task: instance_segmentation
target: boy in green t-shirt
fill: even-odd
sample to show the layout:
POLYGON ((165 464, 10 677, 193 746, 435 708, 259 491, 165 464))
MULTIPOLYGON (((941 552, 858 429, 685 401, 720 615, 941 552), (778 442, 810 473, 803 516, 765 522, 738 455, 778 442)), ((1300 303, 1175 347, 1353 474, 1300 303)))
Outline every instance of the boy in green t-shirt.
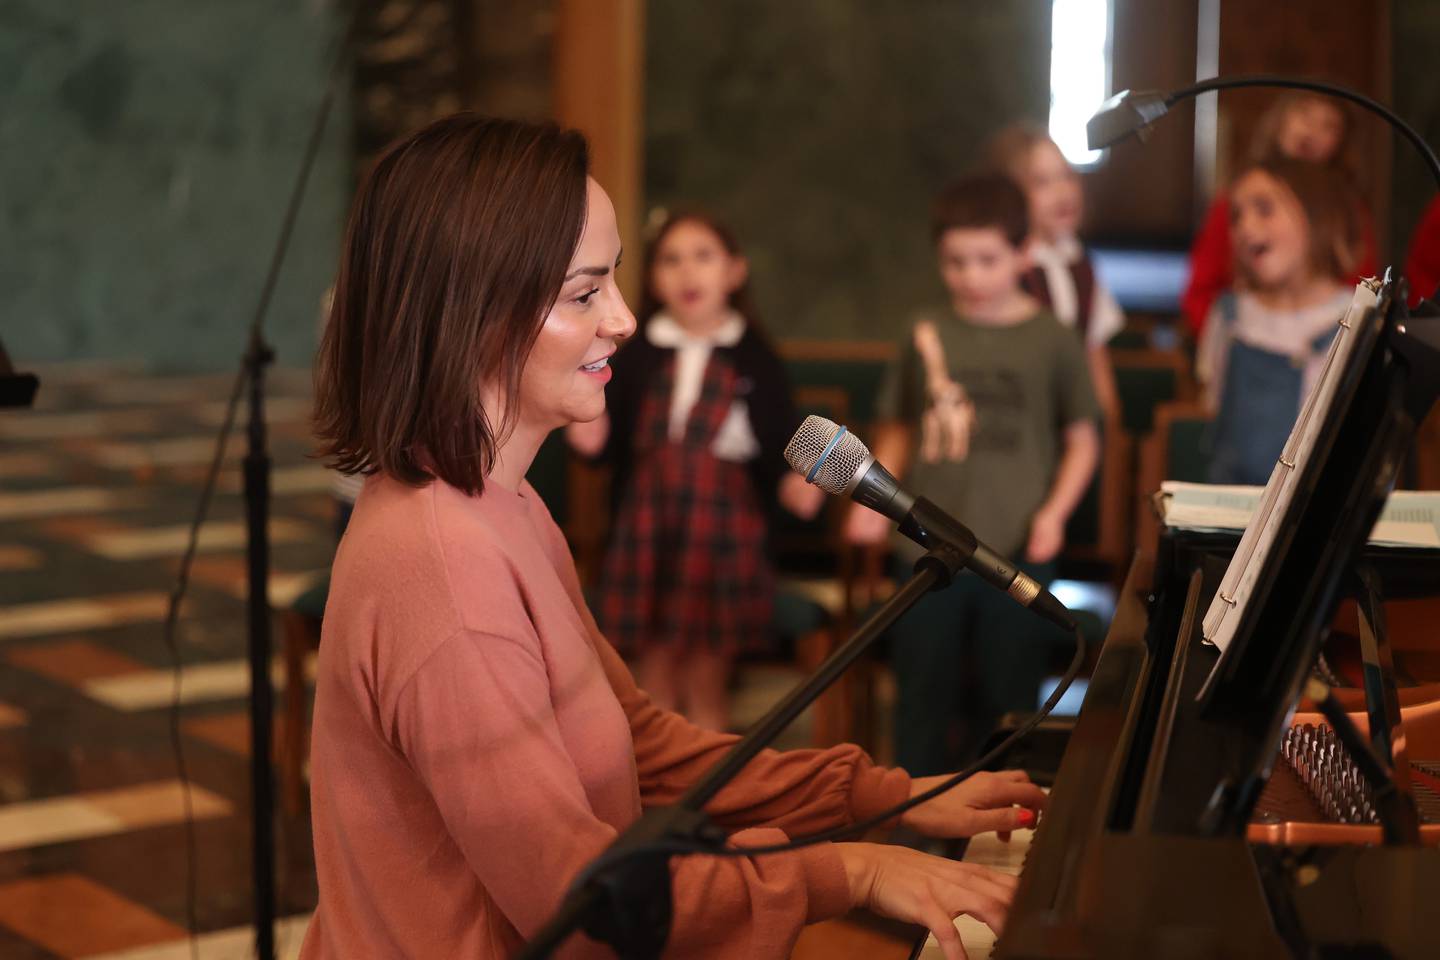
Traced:
MULTIPOLYGON (((1052 579, 1067 520, 1090 483, 1099 456, 1098 409, 1080 341, 1020 288, 1029 263, 1023 248, 1027 231, 1026 200, 1014 183, 998 175, 961 179, 937 196, 931 220, 940 276, 949 296, 949 307, 922 314, 909 331, 881 389, 873 455, 905 480, 909 491, 928 498, 972 528, 981 541, 1018 562, 1043 585, 1052 579)), ((897 680, 896 760, 914 776, 951 771, 981 743, 1005 711, 1035 709, 1051 638, 1064 640, 1060 633, 972 575, 963 573, 948 589, 928 595, 891 629, 892 658, 897 680)), ((846 539, 859 544, 880 544, 893 525, 882 516, 857 505, 846 520, 846 539)), ((904 576, 920 550, 906 543, 900 552, 904 576)))

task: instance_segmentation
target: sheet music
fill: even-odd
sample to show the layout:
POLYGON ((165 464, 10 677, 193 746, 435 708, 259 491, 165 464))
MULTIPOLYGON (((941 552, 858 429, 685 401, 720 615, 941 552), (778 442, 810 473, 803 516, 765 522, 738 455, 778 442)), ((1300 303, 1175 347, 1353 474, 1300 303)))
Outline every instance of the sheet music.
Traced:
MULTIPOLYGON (((1191 530, 1236 531, 1245 529, 1259 502, 1264 487, 1200 484, 1166 480, 1160 490, 1160 510, 1164 526, 1191 530)), ((1393 491, 1369 536, 1371 545, 1394 547, 1440 549, 1440 491, 1393 491)))
POLYGON ((1359 284, 1331 345, 1321 376, 1305 402, 1236 551, 1202 623, 1204 639, 1225 651, 1234 635, 1255 582, 1266 561, 1295 492, 1297 479, 1312 455, 1319 429, 1334 403, 1339 383, 1353 356, 1362 324, 1374 321, 1378 286, 1369 281, 1359 284))

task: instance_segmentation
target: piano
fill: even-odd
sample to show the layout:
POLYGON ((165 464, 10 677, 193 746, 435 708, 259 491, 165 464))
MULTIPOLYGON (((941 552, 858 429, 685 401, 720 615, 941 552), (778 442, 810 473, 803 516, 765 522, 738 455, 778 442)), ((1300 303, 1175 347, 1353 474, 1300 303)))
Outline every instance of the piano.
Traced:
POLYGON ((1366 545, 1418 426, 1440 391, 1440 310, 1423 303, 1413 316, 1393 283, 1371 281, 1358 288, 1346 331, 1352 352, 1335 374, 1335 393, 1308 426, 1310 454, 1285 481, 1266 552, 1246 577, 1248 600, 1232 607, 1237 627, 1223 650, 1206 640, 1204 624, 1238 548, 1234 535, 1168 530, 1130 569, 1047 808, 1026 857, 1005 935, 994 951, 1001 958, 1440 957, 1440 705, 1405 701, 1397 689, 1383 601, 1440 593, 1440 565, 1430 551, 1383 549, 1366 545), (1382 792, 1401 801, 1388 815, 1332 729, 1301 698, 1342 600, 1353 598, 1358 614, 1364 690, 1349 694, 1350 709, 1393 783, 1382 792), (1411 811, 1412 824, 1396 826, 1393 810, 1411 811))
MULTIPOLYGON (((1252 536, 1169 528, 1133 562, 1039 825, 1004 844, 992 836, 971 839, 963 857, 1021 875, 1006 930, 998 941, 979 923, 963 916, 956 921, 972 960, 1079 960, 1263 958, 1435 958, 1440 947, 1440 684, 1398 686, 1387 616, 1414 599, 1440 597, 1440 555, 1436 551, 1375 546, 1367 542, 1420 423, 1440 393, 1440 308, 1426 301, 1410 315, 1400 283, 1362 283, 1345 322, 1352 352, 1336 370, 1333 396, 1292 434, 1308 433, 1308 456, 1281 463, 1293 471, 1276 501, 1266 549, 1245 578, 1245 603, 1220 589, 1252 536), (1380 762, 1384 803, 1328 723, 1301 694, 1313 673, 1343 688, 1321 647, 1353 615, 1360 662, 1358 687, 1333 691, 1360 732, 1360 747, 1380 762), (1223 649, 1207 638, 1205 620, 1218 594, 1236 618, 1223 649)), ((1422 612, 1419 624, 1434 662, 1440 618, 1422 612)), ((936 942, 919 932, 908 957, 939 958, 936 942)), ((871 946, 867 956, 898 956, 871 946)))

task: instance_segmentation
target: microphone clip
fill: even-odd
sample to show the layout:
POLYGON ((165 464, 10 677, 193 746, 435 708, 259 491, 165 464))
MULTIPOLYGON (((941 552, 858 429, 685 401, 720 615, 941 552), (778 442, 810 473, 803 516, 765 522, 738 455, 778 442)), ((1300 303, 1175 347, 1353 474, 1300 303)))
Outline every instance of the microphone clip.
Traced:
POLYGON ((913 571, 918 574, 927 568, 934 572, 935 578, 930 590, 935 591, 942 590, 950 586, 956 576, 964 567, 969 555, 951 543, 937 542, 915 561, 913 571))

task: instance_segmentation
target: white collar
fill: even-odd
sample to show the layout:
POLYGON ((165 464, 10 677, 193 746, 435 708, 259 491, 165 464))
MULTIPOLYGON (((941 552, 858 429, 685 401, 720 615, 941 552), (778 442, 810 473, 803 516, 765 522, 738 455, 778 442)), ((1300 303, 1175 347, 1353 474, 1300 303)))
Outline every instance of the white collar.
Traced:
POLYGON ((1052 243, 1036 240, 1030 244, 1030 254, 1037 263, 1054 263, 1065 265, 1078 261, 1083 256, 1083 248, 1076 236, 1070 235, 1061 238, 1052 243))
POLYGON ((664 312, 657 313, 646 323, 645 338, 653 345, 666 348, 679 348, 688 346, 731 347, 738 343, 745 332, 746 324, 744 317, 732 310, 725 321, 709 333, 701 335, 693 334, 664 312))

